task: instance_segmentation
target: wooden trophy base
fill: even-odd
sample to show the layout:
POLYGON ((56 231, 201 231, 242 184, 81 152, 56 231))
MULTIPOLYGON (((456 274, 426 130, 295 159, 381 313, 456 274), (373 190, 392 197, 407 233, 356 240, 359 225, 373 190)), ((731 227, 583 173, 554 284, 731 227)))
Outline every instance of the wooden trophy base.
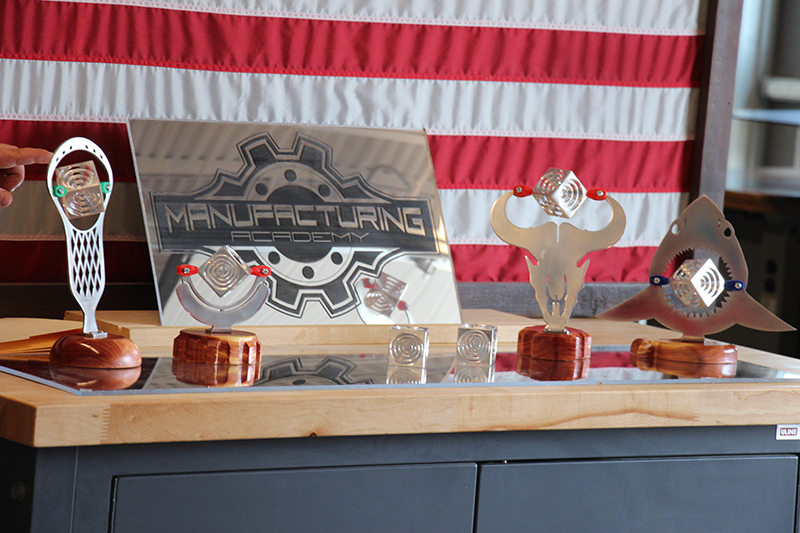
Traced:
POLYGON ((80 333, 74 333, 63 336, 57 340, 50 350, 49 360, 51 364, 72 367, 96 369, 123 369, 140 367, 142 363, 141 353, 136 345, 130 339, 117 335, 108 334, 106 337, 96 338, 80 333))
POLYGON ((260 365, 261 353, 261 345, 254 333, 234 330, 230 333, 209 333, 206 329, 183 329, 173 342, 173 357, 185 361, 199 363, 221 365, 260 365))
POLYGON ((519 333, 518 338, 516 372, 536 380, 557 381, 573 380, 585 378, 588 374, 590 365, 591 345, 591 338, 586 332, 575 329, 570 329, 565 333, 551 333, 544 330, 546 326, 535 326, 522 329, 519 333))
POLYGON ((261 366, 257 364, 236 365, 208 364, 191 362, 180 359, 173 358, 172 365, 172 372, 178 380, 184 383, 209 387, 243 387, 252 386, 260 376, 261 366))
POLYGON ((735 377, 738 358, 738 353, 736 346, 711 340, 701 342, 636 339, 631 346, 631 363, 643 370, 653 370, 682 377, 695 378, 707 377, 722 378, 735 377))

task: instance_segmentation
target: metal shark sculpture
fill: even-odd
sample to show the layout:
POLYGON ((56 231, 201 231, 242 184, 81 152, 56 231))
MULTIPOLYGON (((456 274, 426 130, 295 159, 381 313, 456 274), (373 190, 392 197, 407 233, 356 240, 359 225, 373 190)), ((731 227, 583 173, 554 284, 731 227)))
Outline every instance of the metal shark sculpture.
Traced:
POLYGON ((535 297, 547 325, 545 331, 555 333, 566 333, 566 325, 583 284, 589 260, 578 266, 578 262, 589 252, 608 248, 619 240, 625 230, 626 216, 620 204, 600 189, 593 189, 586 194, 589 198, 606 201, 612 210, 612 216, 605 228, 592 231, 579 229, 568 223, 557 224, 551 221, 534 228, 520 228, 509 221, 505 213, 506 205, 511 196, 526 196, 532 194, 528 187, 518 187, 513 191, 506 193, 494 203, 491 213, 492 227, 500 239, 509 244, 528 250, 538 262, 535 266, 526 255, 526 260, 530 275, 530 283, 535 291, 535 297))
MULTIPOLYGON (((630 321, 652 319, 673 330, 683 333, 683 340, 701 341, 705 335, 725 330, 735 324, 766 331, 789 331, 795 329, 774 315, 745 292, 748 276, 747 265, 733 228, 711 199, 703 195, 690 204, 673 223, 656 251, 649 270, 650 286, 626 301, 600 314, 599 318, 630 321), (675 277, 668 277, 678 262, 689 253, 716 261, 716 270, 722 281, 718 295, 707 305, 688 305, 676 291, 675 277)), ((710 290, 708 279, 697 285, 697 291, 710 290)))

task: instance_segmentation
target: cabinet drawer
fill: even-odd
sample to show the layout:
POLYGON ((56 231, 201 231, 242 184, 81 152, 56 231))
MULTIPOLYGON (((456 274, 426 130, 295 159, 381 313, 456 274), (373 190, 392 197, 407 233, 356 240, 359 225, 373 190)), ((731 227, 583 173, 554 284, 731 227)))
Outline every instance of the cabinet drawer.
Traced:
POLYGON ((477 520, 477 533, 504 532, 664 532, 751 532, 756 531, 793 532, 798 468, 796 455, 581 461, 485 465, 480 469, 477 520))
POLYGON ((449 531, 462 533, 473 528, 477 465, 473 463, 453 464, 301 469, 162 475, 126 476, 116 478, 112 516, 113 533, 170 532, 182 531, 201 532, 352 532, 369 531, 392 532, 449 531))

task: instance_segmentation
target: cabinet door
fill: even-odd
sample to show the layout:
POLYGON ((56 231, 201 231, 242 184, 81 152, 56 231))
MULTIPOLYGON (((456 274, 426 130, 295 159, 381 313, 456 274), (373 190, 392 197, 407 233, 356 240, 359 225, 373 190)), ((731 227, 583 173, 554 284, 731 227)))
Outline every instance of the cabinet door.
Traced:
POLYGON ((116 478, 112 516, 113 533, 170 532, 325 532, 463 532, 472 530, 473 525, 477 470, 476 463, 452 464, 300 469, 215 473, 132 476, 116 478))
POLYGON ((477 532, 655 532, 793 532, 797 481, 797 456, 742 456, 583 461, 485 465, 480 469, 477 517, 477 532))

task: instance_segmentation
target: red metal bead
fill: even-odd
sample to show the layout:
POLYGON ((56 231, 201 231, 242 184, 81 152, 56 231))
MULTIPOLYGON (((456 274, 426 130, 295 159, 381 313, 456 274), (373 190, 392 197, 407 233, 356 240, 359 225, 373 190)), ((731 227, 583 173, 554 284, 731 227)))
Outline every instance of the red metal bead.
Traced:
POLYGON ((533 190, 530 186, 518 185, 513 190, 514 196, 519 197, 524 197, 532 195, 533 190))
POLYGON ((181 276, 190 276, 199 272, 198 267, 191 265, 186 264, 182 264, 177 267, 177 274, 181 276))
POLYGON ((587 191, 587 197, 596 200, 606 200, 606 191, 598 188, 594 188, 587 191))
POLYGON ((251 267, 250 272, 252 275, 260 277, 268 277, 271 273, 271 268, 267 266, 259 265, 251 267))

